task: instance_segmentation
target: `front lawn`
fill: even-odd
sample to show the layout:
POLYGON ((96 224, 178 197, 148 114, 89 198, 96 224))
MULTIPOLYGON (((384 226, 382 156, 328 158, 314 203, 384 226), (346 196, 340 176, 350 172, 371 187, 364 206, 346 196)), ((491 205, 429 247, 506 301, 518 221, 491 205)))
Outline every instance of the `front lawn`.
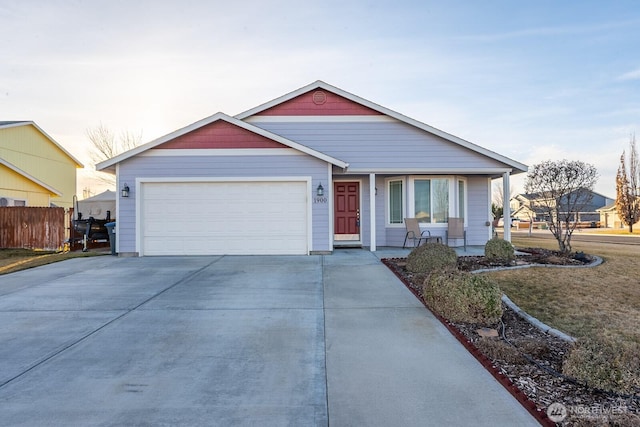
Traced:
MULTIPOLYGON (((611 338, 640 343, 640 309, 640 246, 635 245, 580 242, 572 242, 572 250, 600 256, 606 261, 601 265, 593 268, 535 268, 487 273, 512 300, 527 312, 548 324, 578 338, 605 336, 611 338)), ((512 236, 512 243, 517 247, 543 247, 551 249, 558 249, 555 240, 551 240, 522 236, 512 236)))

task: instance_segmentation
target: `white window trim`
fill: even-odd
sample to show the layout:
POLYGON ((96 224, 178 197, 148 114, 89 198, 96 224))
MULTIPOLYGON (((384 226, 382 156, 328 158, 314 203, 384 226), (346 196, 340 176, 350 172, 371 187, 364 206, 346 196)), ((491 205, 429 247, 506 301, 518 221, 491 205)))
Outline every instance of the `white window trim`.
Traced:
MULTIPOLYGON (((385 186, 386 192, 385 199, 385 223, 387 228, 403 228, 405 224, 394 224, 390 223, 390 183, 396 181, 401 181, 403 186, 402 217, 415 217, 415 180, 447 179, 449 183, 449 217, 459 217, 458 200, 459 197, 458 184, 461 180, 464 184, 464 226, 468 227, 468 215, 469 193, 467 177, 454 175, 409 175, 407 176, 397 176, 385 178, 385 186)), ((444 229, 448 227, 448 223, 420 223, 421 228, 440 228, 444 229)))
POLYGON ((385 190, 386 198, 385 203, 386 207, 385 212, 385 221, 386 227, 391 228, 405 228, 404 219, 406 217, 407 207, 407 180, 405 176, 398 176, 396 177, 391 177, 385 178, 385 190), (391 209, 390 196, 391 196, 390 189, 390 182, 396 182, 401 180, 402 184, 402 201, 401 205, 402 213, 401 215, 403 219, 401 223, 390 223, 391 216, 390 209, 391 209))
POLYGON ((464 217, 464 226, 467 227, 468 225, 468 202, 469 194, 467 178, 462 176, 455 176, 454 184, 455 190, 455 211, 457 216, 459 217, 460 213, 458 209, 458 202, 457 204, 459 198, 458 185, 459 182, 463 182, 464 190, 464 203, 463 207, 464 211, 463 213, 464 217))
MULTIPOLYGON (((415 181, 420 180, 448 179, 449 184, 449 216, 451 216, 452 206, 456 203, 452 201, 452 195, 456 194, 452 187, 458 182, 452 178, 455 176, 447 175, 411 175, 408 180, 409 184, 407 190, 408 195, 407 200, 407 210, 409 217, 415 217, 415 181)), ((448 223, 434 223, 430 222, 428 223, 420 223, 420 226, 432 228, 448 228, 448 223)))

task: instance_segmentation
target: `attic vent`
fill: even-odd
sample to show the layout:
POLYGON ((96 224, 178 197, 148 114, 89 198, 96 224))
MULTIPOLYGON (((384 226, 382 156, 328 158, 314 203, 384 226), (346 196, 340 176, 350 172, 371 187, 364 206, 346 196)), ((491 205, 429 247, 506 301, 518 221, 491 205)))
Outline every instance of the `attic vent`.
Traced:
POLYGON ((327 98, 325 93, 322 91, 317 91, 313 93, 313 103, 317 105, 321 105, 325 103, 327 98))

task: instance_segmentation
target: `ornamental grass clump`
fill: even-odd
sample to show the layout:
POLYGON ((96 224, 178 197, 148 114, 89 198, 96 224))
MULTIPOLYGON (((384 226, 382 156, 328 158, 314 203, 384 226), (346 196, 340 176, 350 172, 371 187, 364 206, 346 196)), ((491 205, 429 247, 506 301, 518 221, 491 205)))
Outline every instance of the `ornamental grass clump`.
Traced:
POLYGON ((515 252, 513 247, 511 243, 502 239, 496 238, 491 238, 485 245, 484 251, 486 259, 490 262, 495 262, 503 264, 511 264, 515 258, 515 252))
POLYGON ((640 346, 638 342, 602 336, 580 338, 569 352, 563 364, 563 373, 584 382, 591 387, 624 394, 640 394, 640 346))
POLYGON ((418 274, 427 274, 435 271, 455 269, 457 265, 457 255, 454 249, 447 246, 441 243, 435 243, 427 242, 421 246, 417 247, 408 255, 406 267, 408 271, 418 274))
POLYGON ((423 286, 423 297, 430 308, 437 313, 450 321, 482 324, 489 325, 494 324, 502 317, 501 291, 497 285, 487 277, 460 271, 451 270, 431 273, 425 280, 423 286))

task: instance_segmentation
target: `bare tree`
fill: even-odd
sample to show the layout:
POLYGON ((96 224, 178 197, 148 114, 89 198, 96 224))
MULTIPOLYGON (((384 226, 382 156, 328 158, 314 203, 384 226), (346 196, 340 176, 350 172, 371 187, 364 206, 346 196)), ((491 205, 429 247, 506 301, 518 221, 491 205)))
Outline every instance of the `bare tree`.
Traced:
POLYGON ((561 253, 571 253, 571 236, 577 225, 577 214, 589 204, 593 196, 593 189, 597 181, 598 175, 595 166, 581 161, 570 161, 566 160, 555 161, 546 161, 533 166, 527 176, 525 187, 525 191, 530 194, 536 194, 536 207, 542 210, 549 219, 549 229, 557 240, 561 253))
MULTIPOLYGON (((504 190, 503 183, 502 179, 496 179, 492 184, 492 202, 494 203, 499 207, 504 207, 504 190)), ((509 193, 513 198, 515 191, 513 185, 509 185, 509 193)))
MULTIPOLYGON (((497 220, 503 216, 504 198, 504 194, 503 179, 495 179, 492 184, 492 204, 491 208, 494 219, 497 220)), ((513 198, 514 192, 514 188, 511 184, 509 187, 509 193, 513 198)))
MULTIPOLYGON (((142 139, 142 132, 135 134, 129 131, 122 131, 118 137, 109 129, 101 123, 97 127, 87 129, 86 134, 91 144, 89 154, 91 159, 94 163, 98 163, 116 156, 124 152, 134 148, 139 145, 142 139)), ((115 183, 115 178, 111 175, 100 172, 98 175, 101 180, 110 183, 115 183)))
POLYGON ((629 158, 627 162, 625 150, 620 157, 620 165, 617 172, 616 179, 616 209, 623 224, 628 226, 630 234, 633 232, 633 226, 640 218, 640 205, 639 194, 640 190, 638 186, 640 182, 640 169, 638 156, 635 141, 635 135, 631 135, 629 145, 629 158), (629 171, 627 171, 627 163, 629 171))

